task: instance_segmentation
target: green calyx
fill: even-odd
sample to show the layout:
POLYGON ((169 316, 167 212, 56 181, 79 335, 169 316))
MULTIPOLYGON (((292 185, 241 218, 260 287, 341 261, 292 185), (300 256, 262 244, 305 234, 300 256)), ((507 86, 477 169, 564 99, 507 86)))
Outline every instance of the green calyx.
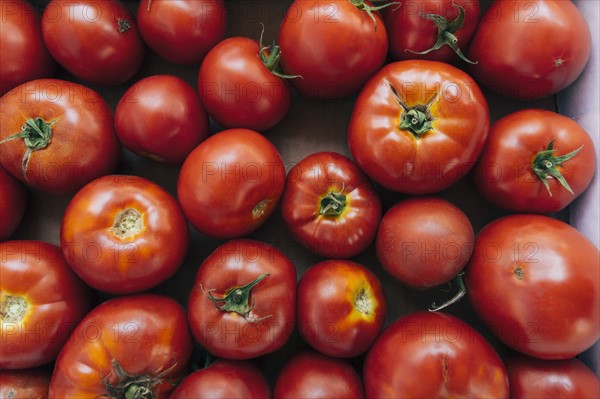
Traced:
POLYGON ((348 0, 360 10, 367 13, 372 20, 374 25, 374 29, 377 30, 377 21, 375 17, 374 12, 381 10, 390 6, 396 5, 400 6, 402 2, 391 2, 376 6, 368 3, 364 0, 348 0))
POLYGON ((407 106, 397 89, 389 82, 387 82, 395 100, 402 110, 399 127, 402 130, 410 132, 416 139, 419 139, 429 131, 433 129, 433 123, 435 119, 429 109, 438 97, 438 93, 434 94, 430 100, 425 104, 418 104, 411 107, 407 106))
POLYGON ((159 375, 155 377, 147 375, 134 376, 127 373, 114 358, 112 364, 113 370, 117 380, 116 383, 110 383, 108 377, 103 380, 107 393, 98 395, 98 398, 103 397, 114 399, 154 399, 156 396, 154 392, 154 387, 159 384, 164 382, 164 377, 173 371, 176 366, 176 364, 165 370, 159 375))
POLYGON ((48 123, 39 117, 27 119, 24 125, 22 126, 21 131, 10 136, 1 141, 0 144, 17 139, 23 139, 26 145, 27 149, 33 152, 34 151, 40 150, 46 147, 50 144, 52 137, 52 126, 57 122, 48 123))
POLYGON ((268 70, 274 75, 278 77, 283 79, 287 79, 302 78, 302 75, 288 75, 284 73, 280 65, 281 53, 280 47, 276 43, 274 39, 272 46, 263 46, 264 25, 260 24, 262 25, 262 29, 259 41, 259 55, 263 63, 268 70))
POLYGON ((572 194, 574 194, 568 183, 560 171, 559 168, 562 164, 574 157, 584 146, 581 146, 575 150, 567 154, 559 156, 555 156, 554 141, 553 139, 548 145, 546 150, 539 152, 534 158, 532 164, 532 170, 542 182, 551 197, 552 195, 548 181, 549 176, 557 179, 558 182, 568 191, 572 194))
POLYGON ((319 214, 324 216, 328 216, 335 217, 340 216, 344 210, 346 206, 347 198, 345 194, 341 192, 330 192, 325 195, 320 201, 320 207, 319 214))

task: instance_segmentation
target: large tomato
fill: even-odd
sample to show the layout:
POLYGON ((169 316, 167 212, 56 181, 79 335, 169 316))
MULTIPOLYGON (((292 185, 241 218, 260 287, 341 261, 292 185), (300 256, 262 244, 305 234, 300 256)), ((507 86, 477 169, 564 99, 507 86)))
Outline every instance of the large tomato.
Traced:
POLYGON ((383 68, 365 85, 356 102, 349 126, 349 147, 354 158, 363 171, 374 180, 389 190, 412 194, 425 194, 440 191, 452 185, 466 174, 474 164, 484 145, 489 129, 489 111, 485 98, 475 82, 464 72, 448 64, 432 61, 408 60, 389 64, 383 68))
POLYGON ((570 118, 550 111, 538 109, 527 109, 513 113, 502 118, 493 125, 483 151, 473 172, 478 191, 489 201, 498 207, 518 212, 550 213, 562 210, 583 192, 589 186, 596 169, 596 164, 594 144, 588 133, 570 118))
POLYGON ((39 241, 8 241, 0 243, 0 313, 2 325, 1 334, 0 369, 18 369, 34 367, 53 361, 68 338, 71 331, 88 310, 90 299, 89 290, 70 269, 63 258, 60 249, 54 245, 39 241))
POLYGON ((364 380, 367 398, 446 398, 450 397, 465 398, 509 398, 509 387, 507 374, 501 359, 490 344, 475 330, 463 321, 449 314, 418 311, 402 317, 387 327, 369 352, 364 364, 364 380))
POLYGON ((180 171, 177 188, 178 197, 185 214, 193 226, 203 234, 219 238, 236 238, 247 234, 259 228, 273 212, 283 191, 285 182, 285 169, 280 155, 276 147, 267 139, 255 131, 244 129, 230 129, 215 134, 204 141, 190 153, 184 162, 180 171))
POLYGON ((281 202, 282 216, 287 228, 296 240, 317 254, 331 258, 349 258, 365 250, 374 239, 381 216, 381 202, 379 196, 368 179, 353 161, 340 154, 332 152, 318 152, 308 156, 295 165, 288 173, 285 190, 281 202))
POLYGON ((586 21, 572 1, 554 0, 503 0, 493 2, 482 18, 468 51, 468 58, 478 62, 470 68, 474 77, 482 84, 505 96, 521 100, 540 98, 554 94, 568 86, 580 75, 586 65, 591 53, 591 34, 586 21))
POLYGON ((33 368, 35 369, 17 370, 0 370, 0 398, 5 399, 46 399, 48 395, 49 384, 51 376, 51 369, 47 368, 33 368))
POLYGON ((473 255, 466 269, 466 281, 468 296, 475 310, 492 331, 507 345, 520 352, 536 357, 548 359, 563 359, 573 357, 593 345, 600 337, 600 259, 599 250, 584 236, 573 227, 561 221, 540 215, 510 215, 491 222, 479 234, 476 239, 473 255))
POLYGON ((63 216, 60 234, 61 247, 66 260, 76 273, 92 287, 104 292, 123 294, 136 292, 152 288, 173 275, 181 265, 186 255, 188 246, 188 229, 187 222, 175 198, 157 184, 138 176, 114 175, 99 178, 85 186, 72 198, 63 216))
POLYGON ((295 319, 296 277, 296 270, 288 258, 276 248, 263 242, 242 239, 229 241, 221 245, 203 262, 198 271, 188 304, 189 322, 196 341, 206 350, 218 357, 232 359, 247 359, 270 353, 282 347, 291 335, 295 319))
POLYGON ((3 167, 14 176, 36 189, 53 194, 71 194, 93 179, 112 172, 117 168, 120 152, 120 146, 114 130, 114 120, 111 109, 100 95, 87 87, 67 81, 54 79, 41 79, 28 82, 15 88, 3 96, 0 105, 0 161, 3 167))
POLYGON ((0 192, 0 215, 2 215, 0 222, 0 242, 8 239, 16 230, 19 226, 26 211, 28 194, 26 187, 21 182, 11 175, 0 165, 0 181, 2 188, 0 192))
POLYGON ((172 299, 164 296, 146 294, 112 299, 97 306, 80 322, 59 354, 49 388, 49 399, 76 398, 142 398, 165 399, 185 375, 193 347, 193 342, 188 328, 184 309, 172 299))

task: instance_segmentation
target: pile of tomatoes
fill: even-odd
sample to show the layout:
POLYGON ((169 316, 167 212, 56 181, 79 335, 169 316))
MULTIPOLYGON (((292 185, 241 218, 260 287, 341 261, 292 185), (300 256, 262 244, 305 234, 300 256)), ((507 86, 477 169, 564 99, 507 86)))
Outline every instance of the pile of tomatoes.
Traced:
POLYGON ((323 0, 267 1, 213 0, 1 0, 0 115, 0 313, 2 320, 0 359, 1 397, 99 398, 267 398, 599 397, 600 379, 580 354, 599 360, 592 350, 600 335, 600 255, 597 247, 567 222, 570 204, 588 188, 597 170, 595 149, 589 134, 574 121, 555 112, 554 96, 579 78, 591 54, 591 34, 576 5, 567 0, 407 0, 403 1, 323 0))

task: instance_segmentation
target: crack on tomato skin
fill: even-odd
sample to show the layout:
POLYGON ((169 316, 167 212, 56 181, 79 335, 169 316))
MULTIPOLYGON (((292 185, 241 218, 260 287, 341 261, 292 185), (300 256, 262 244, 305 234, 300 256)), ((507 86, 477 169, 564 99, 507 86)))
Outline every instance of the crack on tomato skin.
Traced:
POLYGON ((3 322, 20 322, 24 319, 26 315, 28 310, 28 306, 27 302, 23 297, 17 296, 5 295, 0 302, 0 315, 3 322))

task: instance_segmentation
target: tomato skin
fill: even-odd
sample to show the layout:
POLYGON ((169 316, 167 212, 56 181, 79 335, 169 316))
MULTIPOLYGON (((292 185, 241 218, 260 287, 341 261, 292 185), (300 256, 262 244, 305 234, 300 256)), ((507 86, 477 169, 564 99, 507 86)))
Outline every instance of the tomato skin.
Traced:
POLYGON ((4 168, 0 166, 0 181, 2 189, 0 192, 0 213, 2 216, 0 223, 0 241, 7 240, 17 230, 25 213, 27 205, 28 192, 25 185, 8 173, 4 168))
POLYGON ((540 215, 516 214, 498 219, 487 225, 477 236, 472 258, 466 268, 465 280, 469 298, 476 312, 500 340, 517 351, 532 356, 545 359, 563 359, 575 356, 594 344, 600 336, 600 258, 598 249, 584 236, 573 227, 561 221, 540 215))
POLYGON ((596 160, 593 142, 588 134, 572 119, 553 112, 539 109, 527 109, 512 113, 498 120, 492 127, 484 149, 473 172, 477 189, 487 200, 496 206, 515 212, 550 213, 557 212, 565 208, 589 186, 596 169, 596 160), (582 146, 581 151, 557 168, 574 193, 570 193, 555 177, 548 177, 549 192, 533 169, 533 161, 538 153, 545 151, 552 140, 556 157, 570 153, 582 146))
POLYGON ((364 364, 363 374, 367 398, 445 398, 449 397, 470 398, 509 398, 508 378, 502 361, 491 345, 473 328, 455 316, 439 312, 417 311, 404 316, 388 326, 369 352, 364 364))
POLYGON ((591 53, 591 34, 586 21, 572 1, 550 0, 501 0, 493 3, 483 16, 469 49, 468 57, 478 63, 470 66, 470 71, 477 81, 506 97, 522 100, 536 99, 554 94, 568 86, 580 75, 586 65, 591 53))
POLYGON ((469 172, 483 148, 489 129, 489 111, 485 98, 475 82, 464 72, 448 64, 432 61, 408 60, 391 63, 382 68, 363 88, 356 102, 349 126, 348 137, 350 150, 355 161, 368 176, 389 190, 409 194, 428 194, 440 191, 452 185, 469 172), (417 112, 424 118, 422 125, 414 128, 420 135, 407 128, 401 128, 399 124, 413 120, 410 112, 417 112), (417 108, 426 107, 430 101, 429 112, 421 112, 417 108), (399 100, 408 108, 405 112, 399 100))
POLYGON ((261 50, 257 41, 243 37, 232 37, 224 40, 210 50, 201 65, 198 77, 198 89, 202 102, 213 119, 220 125, 226 128, 244 128, 262 131, 269 129, 281 121, 290 109, 292 95, 290 86, 285 80, 274 75, 265 65, 259 54, 261 50))
POLYGON ((99 178, 88 184, 76 194, 70 202, 63 216, 60 238, 64 256, 68 263, 78 275, 92 287, 101 291, 116 294, 132 293, 152 288, 172 276, 181 265, 187 253, 189 237, 187 222, 175 198, 160 186, 142 177, 121 175, 113 175, 99 178), (130 231, 116 222, 123 216, 123 223, 132 223, 133 218, 139 218, 139 228, 130 231))
POLYGON ((4 308, 16 300, 20 307, 25 305, 24 315, 2 316, 2 346, 0 346, 0 369, 22 369, 40 366, 54 360, 75 326, 83 317, 89 308, 90 298, 89 288, 73 273, 66 263, 59 248, 54 245, 39 241, 15 240, 0 243, 0 269, 2 277, 0 291, 0 297, 3 314, 11 310, 4 308))
POLYGON ((21 399, 47 399, 49 384, 51 376, 51 370, 44 368, 33 368, 35 369, 17 370, 0 370, 0 398, 21 399))
POLYGON ((209 121, 198 96, 194 89, 181 78, 170 75, 155 75, 138 81, 129 88, 120 99, 115 112, 115 124, 116 132, 122 144, 128 149, 136 154, 168 164, 181 164, 189 153, 204 139, 209 135, 209 121))

